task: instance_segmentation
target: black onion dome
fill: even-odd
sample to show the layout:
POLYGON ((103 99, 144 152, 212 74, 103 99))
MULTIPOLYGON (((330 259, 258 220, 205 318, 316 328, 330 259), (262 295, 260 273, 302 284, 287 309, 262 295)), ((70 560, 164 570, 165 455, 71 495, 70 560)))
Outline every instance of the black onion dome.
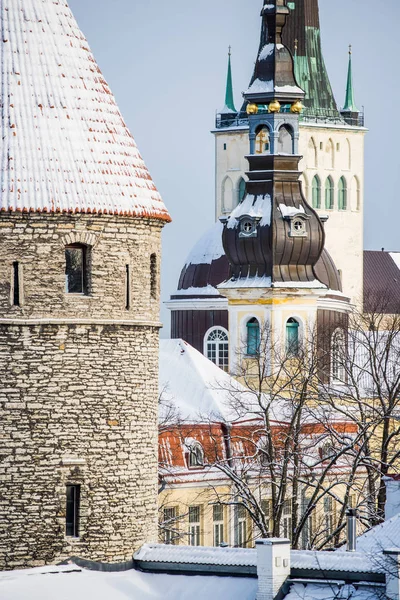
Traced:
POLYGON ((221 296, 215 287, 229 277, 229 263, 224 251, 222 244, 222 233, 223 225, 218 221, 204 234, 191 251, 181 272, 177 292, 171 299, 181 298, 183 295, 187 298, 221 296))

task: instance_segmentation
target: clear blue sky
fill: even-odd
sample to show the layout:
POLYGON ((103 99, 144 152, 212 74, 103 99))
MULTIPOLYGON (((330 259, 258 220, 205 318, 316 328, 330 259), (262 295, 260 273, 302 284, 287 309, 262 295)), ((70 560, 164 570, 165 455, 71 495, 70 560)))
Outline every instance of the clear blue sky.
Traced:
MULTIPOLYGON (((228 45, 233 47, 233 70, 236 104, 240 105, 241 91, 247 87, 258 48, 261 0, 204 0, 197 2, 181 0, 69 0, 70 5, 115 96, 150 171, 172 215, 173 223, 164 229, 162 284, 163 301, 173 293, 184 261, 193 244, 214 221, 214 141, 210 131, 213 126, 215 110, 223 105, 228 45)), ((399 101, 400 97, 399 57, 400 53, 400 0, 320 0, 323 50, 333 88, 339 105, 344 103, 348 44, 352 42, 356 100, 358 106, 365 106, 366 124, 370 131, 366 140, 365 205, 365 249, 400 249, 399 223, 400 217, 399 101)), ((161 314, 165 324, 164 337, 169 335, 169 313, 164 309, 161 314)))

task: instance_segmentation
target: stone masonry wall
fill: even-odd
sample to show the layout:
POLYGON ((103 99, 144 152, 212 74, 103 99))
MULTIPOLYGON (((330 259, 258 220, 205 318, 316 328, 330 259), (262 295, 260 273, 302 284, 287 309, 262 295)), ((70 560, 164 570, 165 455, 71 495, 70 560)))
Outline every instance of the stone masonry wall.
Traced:
POLYGON ((76 215, 16 215, 0 214, 0 392, 0 570, 42 565, 75 555, 108 562, 128 560, 140 545, 157 538, 157 413, 159 291, 154 299, 150 292, 150 254, 155 253, 160 260, 160 223, 121 217, 76 215), (88 296, 65 294, 65 245, 74 242, 87 243, 90 251, 90 283, 88 296), (81 484, 80 538, 65 537, 66 484, 81 484), (22 268, 22 307, 10 306, 13 261, 19 261, 22 268), (131 266, 131 308, 126 310, 126 263, 131 266))

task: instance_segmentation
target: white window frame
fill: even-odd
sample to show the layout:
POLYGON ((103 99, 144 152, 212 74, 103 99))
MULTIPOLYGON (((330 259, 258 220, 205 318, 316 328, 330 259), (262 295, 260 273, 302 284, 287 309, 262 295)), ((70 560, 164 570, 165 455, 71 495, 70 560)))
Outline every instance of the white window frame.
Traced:
POLYGON ((215 364, 224 371, 229 372, 229 333, 227 329, 221 326, 212 326, 206 333, 204 337, 203 344, 203 353, 206 358, 215 364), (227 343, 228 349, 228 361, 227 365, 220 365, 218 361, 219 355, 219 346, 227 343), (209 338, 211 334, 216 331, 220 331, 224 333, 227 337, 226 341, 218 340, 209 342, 209 338), (208 344, 215 343, 216 345, 216 358, 217 362, 212 361, 208 356, 208 344))

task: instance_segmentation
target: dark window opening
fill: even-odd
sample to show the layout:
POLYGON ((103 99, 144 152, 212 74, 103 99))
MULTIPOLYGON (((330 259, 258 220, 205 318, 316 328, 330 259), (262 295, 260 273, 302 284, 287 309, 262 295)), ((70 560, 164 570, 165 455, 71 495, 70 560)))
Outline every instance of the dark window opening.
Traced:
POLYGON ((80 485, 66 485, 66 537, 79 537, 79 529, 80 495, 80 485))
POLYGON ((13 305, 16 306, 20 306, 20 276, 19 263, 14 261, 13 266, 13 305))
POLYGON ((158 298, 157 297, 157 257, 155 253, 151 254, 150 261, 150 275, 151 293, 151 297, 154 299, 158 298))
POLYGON ((130 308, 131 303, 130 290, 131 283, 130 278, 130 266, 126 264, 126 310, 129 310, 130 308))
POLYGON ((290 318, 286 324, 286 347, 287 355, 293 357, 297 356, 299 353, 299 324, 294 318, 290 318))
POLYGON ((87 294, 87 250, 86 246, 77 244, 75 245, 67 246, 65 250, 66 266, 66 292, 72 294, 87 294))
POLYGON ((260 327, 258 322, 256 318, 252 318, 247 324, 247 356, 257 356, 259 352, 260 340, 260 327))

